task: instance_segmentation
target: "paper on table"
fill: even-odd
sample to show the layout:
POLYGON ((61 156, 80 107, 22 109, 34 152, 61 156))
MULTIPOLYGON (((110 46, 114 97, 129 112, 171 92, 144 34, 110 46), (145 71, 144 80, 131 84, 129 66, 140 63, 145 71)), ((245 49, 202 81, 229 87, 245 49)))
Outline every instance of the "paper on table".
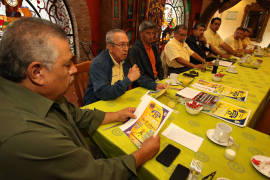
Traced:
POLYGON ((136 119, 132 119, 128 121, 119 128, 130 138, 130 140, 138 147, 140 147, 142 143, 152 135, 156 135, 170 115, 172 111, 172 109, 161 103, 155 99, 151 97, 146 94, 142 97, 141 102, 134 113, 137 117, 136 119))
POLYGON ((224 66, 227 67, 232 65, 232 62, 220 60, 219 63, 220 66, 224 66))
POLYGON ((168 127, 168 128, 163 131, 162 134, 164 136, 186 147, 195 152, 197 152, 201 145, 204 139, 200 137, 188 132, 181 128, 177 126, 173 123, 171 123, 168 127))
POLYGON ((202 91, 195 90, 191 88, 186 87, 186 88, 183 89, 177 92, 177 94, 183 97, 190 99, 192 99, 202 91))

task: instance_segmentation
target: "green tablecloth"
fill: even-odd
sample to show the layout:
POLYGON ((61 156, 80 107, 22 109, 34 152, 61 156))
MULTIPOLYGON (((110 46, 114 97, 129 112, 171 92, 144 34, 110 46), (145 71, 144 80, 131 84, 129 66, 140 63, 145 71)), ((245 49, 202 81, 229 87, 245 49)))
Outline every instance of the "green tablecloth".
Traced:
MULTIPOLYGON (((240 146, 235 161, 230 161, 224 158, 224 154, 225 148, 215 144, 208 139, 206 135, 207 130, 215 127, 217 122, 225 122, 203 113, 193 116, 186 113, 184 105, 177 104, 175 108, 178 113, 172 113, 159 134, 172 122, 182 128, 203 138, 204 140, 198 152, 194 152, 181 145, 176 143, 161 135, 161 145, 160 152, 170 143, 181 149, 180 154, 170 167, 166 167, 157 162, 154 158, 142 166, 138 171, 138 175, 140 179, 169 179, 169 178, 177 164, 182 164, 188 168, 192 159, 197 159, 203 162, 203 169, 200 178, 214 171, 218 171, 215 177, 226 177, 232 179, 266 179, 266 177, 260 174, 256 169, 252 167, 250 160, 253 155, 260 154, 270 156, 270 136, 259 132, 247 127, 242 128, 229 124, 233 128, 232 135, 234 139, 240 146)), ((257 70, 243 67, 237 66, 238 74, 234 74, 224 73, 226 74, 221 83, 234 87, 248 91, 248 97, 245 103, 222 96, 221 100, 229 102, 245 108, 252 110, 249 125, 253 125, 255 123, 262 106, 266 102, 269 91, 270 83, 270 58, 264 58, 263 66, 257 70)), ((124 154, 129 154, 133 152, 137 149, 123 132, 117 127, 106 129, 114 124, 108 124, 100 127, 97 131, 94 136, 95 141, 108 157, 118 156, 124 154)), ((106 111, 116 111, 131 106, 136 107, 140 102, 140 97, 144 95, 147 90, 142 88, 137 88, 127 92, 122 96, 113 101, 100 101, 84 107, 92 109, 95 108, 106 111)), ((199 71, 200 75, 194 82, 200 79, 211 81, 211 73, 207 71, 203 73, 199 71)), ((159 100, 165 104, 169 101, 167 96, 162 96, 159 100)), ((169 90, 169 94, 174 94, 173 90, 169 90)))

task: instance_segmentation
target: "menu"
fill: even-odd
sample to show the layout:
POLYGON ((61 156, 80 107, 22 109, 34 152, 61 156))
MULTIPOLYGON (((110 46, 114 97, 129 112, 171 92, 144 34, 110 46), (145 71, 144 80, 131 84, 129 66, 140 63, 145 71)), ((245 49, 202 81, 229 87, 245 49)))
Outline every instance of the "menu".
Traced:
POLYGON ((138 147, 140 147, 143 142, 151 136, 157 134, 173 110, 170 108, 151 97, 147 95, 146 95, 142 97, 141 102, 134 113, 137 117, 136 119, 132 119, 128 121, 119 128, 130 138, 130 140, 138 147))
POLYGON ((207 109, 211 108, 218 102, 219 98, 220 97, 210 94, 200 91, 187 87, 177 92, 176 95, 177 96, 185 98, 196 101, 197 102, 201 103, 204 107, 204 109, 207 109))
POLYGON ((199 80, 199 81, 193 84, 192 87, 194 87, 194 88, 209 92, 219 95, 225 96, 236 100, 242 101, 246 101, 247 95, 248 95, 248 91, 242 90, 235 88, 231 87, 221 84, 210 82, 203 80, 199 80))
POLYGON ((210 110, 206 111, 202 111, 212 116, 216 117, 233 124, 238 126, 243 127, 245 126, 249 118, 251 111, 226 102, 222 101, 218 101, 215 107, 210 110))

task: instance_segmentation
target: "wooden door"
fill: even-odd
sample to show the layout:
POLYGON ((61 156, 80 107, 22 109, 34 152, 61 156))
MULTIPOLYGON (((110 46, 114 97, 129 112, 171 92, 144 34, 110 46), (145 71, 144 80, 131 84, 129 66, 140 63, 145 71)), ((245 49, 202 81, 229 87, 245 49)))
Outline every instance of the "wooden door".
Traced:
POLYGON ((124 0, 123 3, 123 10, 122 23, 122 27, 127 33, 131 44, 133 44, 135 40, 139 38, 139 27, 140 23, 144 20, 146 16, 147 0, 124 0))

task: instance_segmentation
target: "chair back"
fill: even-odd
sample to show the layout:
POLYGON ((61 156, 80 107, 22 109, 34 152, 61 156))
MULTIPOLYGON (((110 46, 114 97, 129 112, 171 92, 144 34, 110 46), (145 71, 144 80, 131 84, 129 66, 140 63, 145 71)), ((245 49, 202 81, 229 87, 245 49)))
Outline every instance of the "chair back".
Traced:
POLYGON ((83 62, 75 65, 77 69, 77 73, 74 76, 74 81, 67 91, 64 96, 65 96, 68 101, 79 107, 83 106, 82 105, 83 99, 84 94, 88 84, 89 77, 88 73, 89 75, 90 64, 91 66, 92 61, 88 60, 88 61, 83 62))
POLYGON ((162 51, 161 56, 162 67, 164 72, 164 77, 162 78, 167 78, 168 76, 168 66, 166 61, 166 57, 164 51, 162 51))
POLYGON ((75 74, 74 85, 75 93, 78 99, 78 105, 81 106, 82 106, 83 98, 85 92, 88 84, 89 76, 89 71, 92 61, 88 60, 88 61, 83 62, 75 65, 77 69, 77 73, 75 74))

